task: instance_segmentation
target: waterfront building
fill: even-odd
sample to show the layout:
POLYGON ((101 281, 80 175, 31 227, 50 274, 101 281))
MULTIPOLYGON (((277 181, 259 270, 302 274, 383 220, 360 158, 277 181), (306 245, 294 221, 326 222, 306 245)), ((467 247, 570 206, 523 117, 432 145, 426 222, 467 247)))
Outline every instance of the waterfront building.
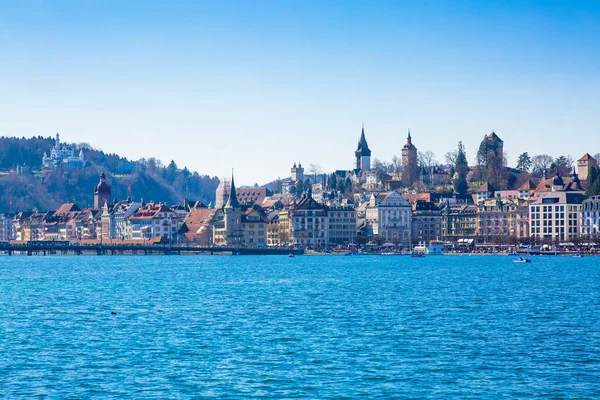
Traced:
MULTIPOLYGON (((579 236, 580 228, 582 203, 586 197, 582 194, 577 192, 566 192, 556 190, 552 192, 539 192, 533 197, 529 206, 530 236, 542 239, 564 242, 579 236)), ((557 185, 561 182, 557 179, 557 185)))
POLYGON ((478 237, 484 243, 497 243, 503 239, 512 238, 509 240, 525 238, 529 237, 528 222, 528 207, 523 205, 525 202, 518 199, 503 199, 499 194, 496 198, 492 198, 485 200, 478 204, 477 208, 476 231, 478 237))
POLYGON ((600 196, 593 196, 582 201, 580 232, 582 237, 590 239, 591 238, 596 238, 600 237, 600 196))
POLYGON ((162 237, 170 239, 175 239, 182 222, 177 214, 164 204, 151 202, 142 206, 134 213, 129 218, 131 233, 131 239, 138 240, 149 240, 158 237, 162 237))
POLYGON ((417 149, 412 142, 411 134, 409 129, 406 143, 402 149, 402 182, 405 186, 410 187, 416 182, 418 181, 418 175, 419 171, 418 162, 418 153, 417 149))
POLYGON ((85 164, 83 149, 80 150, 78 155, 76 157, 74 148, 61 143, 59 134, 57 132, 54 146, 51 150, 49 155, 45 152, 42 158, 42 167, 46 169, 53 169, 62 166, 68 169, 72 168, 83 167, 85 164))
POLYGON ((242 230, 243 234, 242 245, 246 247, 264 247, 267 242, 267 233, 268 219, 263 209, 257 205, 252 205, 243 210, 241 217, 242 230))
POLYGON ((377 235, 387 242, 398 244, 405 247, 410 248, 412 241, 412 205, 407 201, 398 193, 394 191, 392 192, 383 192, 376 195, 372 195, 365 212, 365 223, 371 227, 365 230, 372 231, 373 235, 377 235))
POLYGON ((443 207, 442 212, 443 217, 442 224, 443 239, 447 241, 468 245, 476 244, 477 238, 477 213, 478 209, 476 205, 456 202, 452 204, 447 200, 443 207))
POLYGON ((178 234, 182 235, 183 239, 186 243, 193 243, 203 247, 212 245, 213 234, 212 229, 212 221, 216 210, 204 207, 205 208, 194 208, 190 210, 181 227, 178 234))
POLYGON ((366 171, 370 170, 370 163, 371 151, 368 146, 365 136, 364 129, 364 124, 363 124, 360 138, 359 139, 357 149, 355 150, 356 164, 356 171, 359 172, 366 171))
POLYGON ((4 214, 0 215, 0 240, 4 241, 13 240, 13 221, 15 214, 10 213, 8 214, 4 214))
POLYGON ((326 246, 329 242, 329 225, 326 206, 315 201, 309 193, 302 197, 298 203, 294 203, 290 208, 287 215, 283 212, 280 212, 280 221, 288 225, 284 228, 284 232, 289 231, 289 241, 293 244, 300 246, 313 247, 326 246))
POLYGON ((327 214, 329 226, 328 228, 329 244, 336 245, 346 245, 354 242, 357 230, 356 210, 352 205, 346 204, 333 203, 327 207, 327 214))
POLYGON ((412 205, 412 215, 411 219, 412 229, 412 239, 413 243, 418 243, 420 242, 429 243, 434 240, 441 240, 442 234, 442 213, 439 207, 435 203, 422 200, 417 200, 412 205))

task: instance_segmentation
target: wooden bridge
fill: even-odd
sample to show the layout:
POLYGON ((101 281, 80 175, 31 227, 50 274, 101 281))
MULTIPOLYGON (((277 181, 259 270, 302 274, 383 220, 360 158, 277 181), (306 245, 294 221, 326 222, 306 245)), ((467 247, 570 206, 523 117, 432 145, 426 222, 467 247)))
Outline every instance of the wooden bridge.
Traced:
POLYGON ((83 244, 64 242, 31 241, 24 243, 14 243, 4 242, 0 243, 0 251, 9 255, 16 254, 37 255, 60 254, 69 254, 80 255, 84 254, 113 255, 129 254, 138 255, 150 255, 163 254, 167 255, 194 254, 210 254, 253 255, 284 255, 288 254, 301 255, 305 251, 301 249, 269 248, 268 247, 256 248, 234 247, 206 247, 180 246, 168 244, 83 244))

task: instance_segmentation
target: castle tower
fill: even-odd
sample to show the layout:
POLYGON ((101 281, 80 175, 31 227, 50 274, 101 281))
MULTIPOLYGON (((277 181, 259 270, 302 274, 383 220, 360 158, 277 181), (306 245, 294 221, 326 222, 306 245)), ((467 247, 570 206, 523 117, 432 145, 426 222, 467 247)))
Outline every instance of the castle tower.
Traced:
POLYGON ((226 246, 235 246, 241 244, 242 240, 241 217, 241 207, 237 198, 236 190, 233 175, 232 175, 229 196, 228 200, 224 208, 224 225, 226 241, 226 246))
POLYGON ((487 143, 486 142, 487 149, 492 150, 493 150, 496 156, 500 159, 502 159, 504 154, 503 151, 503 142, 499 137, 493 130, 492 133, 488 134, 485 139, 487 143))
POLYGON ((361 135, 359 140, 357 150, 355 151, 356 163, 356 169, 360 171, 370 170, 370 160, 371 152, 369 148, 365 136, 364 129, 364 125, 363 123, 361 135))
POLYGON ((410 186, 418 180, 418 165, 417 148, 412 144, 412 140, 410 132, 410 128, 408 131, 408 135, 406 144, 402 147, 402 181, 405 186, 410 186))
POLYGON ((581 180, 588 180, 589 173, 592 167, 598 167, 598 161, 589 154, 587 152, 584 156, 577 161, 577 174, 581 180))
POLYGON ((304 181, 304 168, 303 168, 301 163, 300 162, 297 166, 295 162, 291 170, 291 180, 294 181, 304 181))
POLYGON ((100 176, 100 180, 99 184, 95 186, 94 191, 94 208, 98 209, 102 207, 105 202, 109 202, 111 198, 111 187, 107 184, 106 179, 104 172, 102 172, 100 176))

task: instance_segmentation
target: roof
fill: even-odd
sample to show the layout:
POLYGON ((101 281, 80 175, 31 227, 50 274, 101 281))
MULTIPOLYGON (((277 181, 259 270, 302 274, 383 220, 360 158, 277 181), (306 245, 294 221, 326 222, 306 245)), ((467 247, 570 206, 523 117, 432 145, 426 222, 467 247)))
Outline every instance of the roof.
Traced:
POLYGON ((59 216, 63 216, 69 213, 81 211, 81 209, 74 203, 63 203, 54 213, 54 215, 59 216))
POLYGON ((365 156, 370 156, 371 152, 369 148, 365 137, 364 130, 364 125, 363 125, 360 138, 358 143, 357 150, 354 152, 358 155, 365 156))
POLYGON ((544 192, 538 193, 531 199, 531 205, 549 204, 548 200, 553 199, 555 203, 566 204, 581 204, 586 198, 586 196, 580 193, 574 192, 544 192))
POLYGON ((261 187, 259 188, 244 188, 236 189, 236 195, 240 204, 262 204, 265 199, 266 198, 272 195, 272 194, 267 188, 261 187))
POLYGON ((326 210, 326 206, 317 202, 310 196, 305 196, 298 202, 294 208, 295 209, 301 209, 299 210, 305 209, 309 209, 326 210))
POLYGON ((589 153, 586 153, 585 155, 581 157, 578 161, 591 161, 595 160, 594 156, 593 158, 589 153))
POLYGON ((230 208, 240 208, 240 205, 237 196, 234 180, 233 173, 232 176, 229 197, 225 207, 230 208))
POLYGON ((141 207, 129 218, 134 219, 151 219, 158 215, 159 213, 164 212, 174 212, 170 208, 165 205, 161 203, 150 203, 141 207))
POLYGON ((488 182, 485 183, 477 189, 476 193, 489 192, 494 192, 497 190, 488 182))
POLYGON ((431 197, 432 197, 430 193, 404 193, 406 194, 402 194, 402 197, 409 202, 412 203, 419 201, 424 201, 428 202, 432 201, 431 197))
POLYGON ((496 141, 503 142, 499 137, 493 130, 491 133, 487 135, 487 138, 492 139, 490 140, 496 141))
MULTIPOLYGON (((575 179, 574 177, 561 177, 563 189, 559 191, 566 192, 583 192, 584 190, 579 179, 575 179)), ((554 176, 553 178, 543 179, 541 180, 535 189, 535 193, 552 192, 552 188, 554 183, 554 176)))
POLYGON ((196 209, 192 209, 189 213, 182 226, 179 231, 181 233, 193 232, 194 233, 198 231, 201 227, 209 224, 212 218, 216 211, 215 209, 201 208, 196 209))
POLYGON ((519 191, 534 190, 536 187, 532 180, 530 179, 529 179, 521 185, 517 190, 519 191))

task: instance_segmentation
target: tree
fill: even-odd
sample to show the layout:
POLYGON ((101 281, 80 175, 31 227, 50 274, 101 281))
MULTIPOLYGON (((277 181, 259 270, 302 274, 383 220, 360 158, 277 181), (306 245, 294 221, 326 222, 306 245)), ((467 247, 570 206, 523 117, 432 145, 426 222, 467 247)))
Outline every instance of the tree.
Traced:
POLYGON ((312 175, 312 181, 314 184, 317 177, 317 176, 322 174, 322 169, 320 165, 311 163, 309 166, 308 172, 312 175))
POLYGON ((532 157, 531 162, 532 160, 532 172, 537 173, 543 174, 549 170, 553 162, 552 157, 546 154, 537 155, 532 157))
POLYGON ((519 157, 517 161, 516 169, 525 172, 529 172, 531 168, 532 164, 532 160, 528 154, 528 152, 523 152, 519 157))
POLYGON ((390 164, 391 172, 392 172, 397 175, 399 175, 402 170, 402 158, 395 155, 392 157, 391 166, 390 164))
POLYGON ((551 168, 552 169, 558 168, 559 174, 562 176, 567 176, 571 173, 573 166, 573 160, 571 156, 566 156, 562 155, 555 159, 551 168))
POLYGON ((600 195, 600 167, 592 167, 589 172, 587 183, 586 196, 593 196, 600 195))
POLYGON ((454 158, 455 160, 454 168, 455 172, 453 176, 453 184, 454 190, 457 195, 462 196, 466 195, 468 190, 468 186, 466 178, 469 171, 469 169, 465 149, 461 141, 458 144, 458 148, 455 153, 456 154, 454 158))

